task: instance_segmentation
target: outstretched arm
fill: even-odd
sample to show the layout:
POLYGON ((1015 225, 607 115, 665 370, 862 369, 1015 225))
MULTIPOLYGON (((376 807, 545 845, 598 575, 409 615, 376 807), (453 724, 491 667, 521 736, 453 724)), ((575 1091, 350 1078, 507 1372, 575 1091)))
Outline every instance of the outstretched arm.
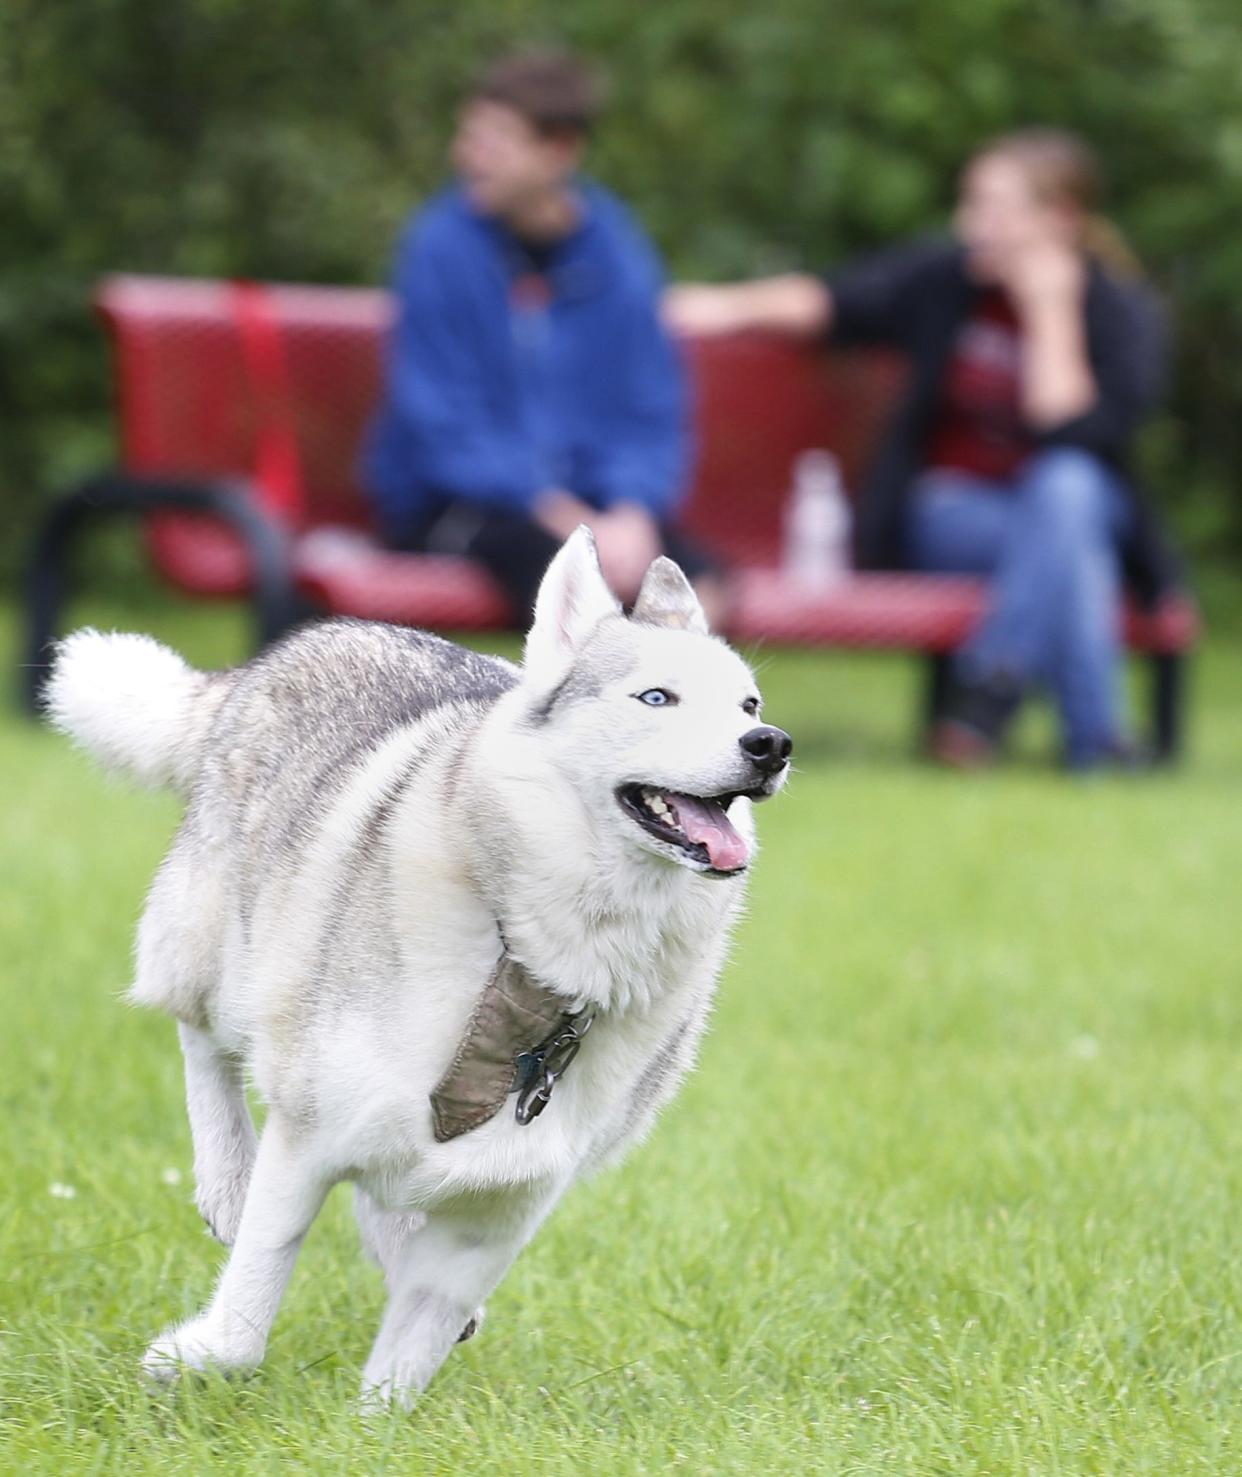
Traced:
POLYGON ((830 329, 833 315, 832 293, 823 279, 807 273, 790 273, 772 277, 723 285, 681 284, 670 287, 664 295, 662 312, 667 325, 675 332, 688 335, 707 335, 756 330, 785 334, 792 337, 807 338, 822 336, 830 329))

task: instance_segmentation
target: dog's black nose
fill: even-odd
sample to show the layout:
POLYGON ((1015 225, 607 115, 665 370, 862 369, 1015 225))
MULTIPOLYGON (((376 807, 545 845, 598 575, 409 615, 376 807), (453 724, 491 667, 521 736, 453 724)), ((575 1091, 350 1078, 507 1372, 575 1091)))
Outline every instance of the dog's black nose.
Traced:
POLYGON ((744 753, 761 769, 768 774, 774 774, 785 766, 792 750, 792 739, 788 733, 772 725, 761 725, 750 730, 741 736, 739 743, 744 753))

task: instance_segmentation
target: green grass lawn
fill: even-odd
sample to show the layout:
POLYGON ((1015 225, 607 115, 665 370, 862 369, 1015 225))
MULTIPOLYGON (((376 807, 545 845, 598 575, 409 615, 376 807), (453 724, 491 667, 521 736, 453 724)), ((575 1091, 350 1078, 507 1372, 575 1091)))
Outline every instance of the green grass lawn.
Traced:
MULTIPOLYGON (((772 655, 763 669, 770 717, 794 731, 801 765, 787 794, 761 813, 763 856, 700 1070, 649 1142, 621 1170, 576 1188, 492 1300, 484 1334, 455 1353, 415 1413, 363 1424, 353 1410, 356 1381, 381 1312, 380 1278, 358 1255, 346 1194, 338 1191, 307 1242, 261 1373, 244 1383, 194 1382, 158 1398, 140 1387, 136 1363, 149 1336, 203 1301, 221 1257, 191 1207, 190 1154, 173 1026, 120 1003, 140 898, 176 820, 171 801, 108 784, 62 742, 7 713, 1 719, 0 1037, 0 1469, 6 1472, 660 1473, 1233 1473, 1242 1471, 1242 1296, 1237 1229, 1242 1201, 1242 669, 1235 640, 1216 639, 1199 663, 1193 753, 1181 773, 1134 780, 1071 781, 1046 768, 1047 723, 1035 721, 1006 771, 965 781, 908 762, 912 671, 900 658, 772 655)), ((245 634, 236 611, 96 605, 82 612, 102 624, 146 624, 204 664, 236 658, 245 634)))

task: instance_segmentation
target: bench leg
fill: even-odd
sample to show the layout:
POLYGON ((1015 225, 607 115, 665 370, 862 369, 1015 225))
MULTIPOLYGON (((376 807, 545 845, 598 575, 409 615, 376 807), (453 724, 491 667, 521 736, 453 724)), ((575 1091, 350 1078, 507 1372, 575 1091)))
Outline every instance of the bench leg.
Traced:
POLYGON ((1188 670, 1188 659, 1184 653, 1157 653, 1151 657, 1151 738, 1155 760, 1161 763, 1174 763, 1180 756, 1183 744, 1188 670))
POLYGON ((52 505, 38 530, 27 565, 25 586, 26 636, 21 685, 22 704, 31 715, 37 715, 49 667, 50 647, 57 635, 69 591, 70 556, 84 527, 101 517, 119 514, 140 515, 169 508, 209 514, 227 520, 243 540, 249 554, 254 580, 253 603, 258 646, 277 638, 296 619, 295 590, 284 534, 239 483, 184 484, 108 474, 90 480, 52 505))

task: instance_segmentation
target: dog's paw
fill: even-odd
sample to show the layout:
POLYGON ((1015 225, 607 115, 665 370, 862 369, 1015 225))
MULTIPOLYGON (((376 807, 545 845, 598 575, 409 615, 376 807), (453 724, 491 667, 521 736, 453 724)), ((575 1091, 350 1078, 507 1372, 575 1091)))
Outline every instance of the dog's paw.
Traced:
POLYGON ((213 1175, 199 1177, 195 1203, 212 1236, 224 1245, 230 1247, 235 1243, 250 1179, 251 1165, 248 1163, 213 1175))
POLYGON ((480 1306, 467 1323, 458 1337, 457 1342, 462 1343, 472 1338, 482 1330, 485 1316, 485 1308, 480 1306))
POLYGON ((411 1412, 418 1398, 418 1390, 398 1385, 391 1377, 375 1383, 363 1382, 357 1409, 364 1420, 376 1420, 391 1412, 411 1412))
POLYGON ((209 1315, 204 1315, 166 1331, 149 1346, 142 1360, 142 1372, 146 1379, 157 1384, 170 1384, 186 1371, 232 1373, 252 1369, 262 1360, 264 1344, 247 1330, 229 1337, 219 1329, 209 1315))

